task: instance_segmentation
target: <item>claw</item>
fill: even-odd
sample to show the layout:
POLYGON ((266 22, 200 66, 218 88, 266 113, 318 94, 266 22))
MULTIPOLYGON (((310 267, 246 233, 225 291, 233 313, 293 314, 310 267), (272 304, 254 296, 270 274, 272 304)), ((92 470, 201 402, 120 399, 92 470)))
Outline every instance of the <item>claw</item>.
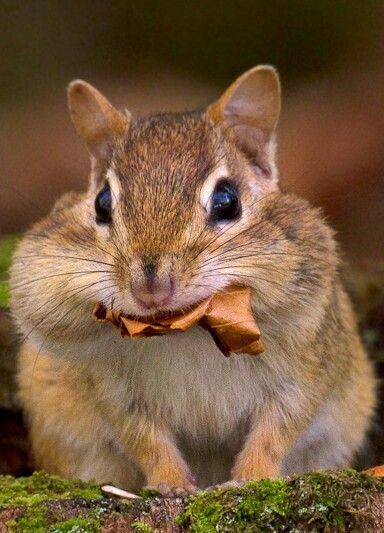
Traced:
POLYGON ((184 486, 173 487, 169 486, 166 482, 162 482, 155 486, 147 486, 146 489, 153 490, 157 491, 161 496, 166 497, 185 497, 189 495, 194 494, 198 491, 198 488, 191 484, 187 484, 184 486))

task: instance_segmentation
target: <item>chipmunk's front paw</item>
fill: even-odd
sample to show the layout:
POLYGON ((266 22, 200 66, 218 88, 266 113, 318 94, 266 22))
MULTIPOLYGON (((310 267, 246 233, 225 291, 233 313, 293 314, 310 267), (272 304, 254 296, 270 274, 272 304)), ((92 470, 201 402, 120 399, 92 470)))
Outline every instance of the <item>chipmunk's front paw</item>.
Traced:
POLYGON ((168 484, 170 483, 165 482, 161 482, 155 486, 151 485, 146 487, 147 488, 155 491, 159 493, 164 497, 184 497, 197 492, 198 488, 190 482, 182 484, 184 485, 172 486, 168 484))
POLYGON ((148 480, 146 488, 157 491, 164 497, 185 496, 193 494, 198 490, 195 484, 195 480, 189 472, 185 472, 168 468, 165 472, 163 468, 158 468, 148 480))

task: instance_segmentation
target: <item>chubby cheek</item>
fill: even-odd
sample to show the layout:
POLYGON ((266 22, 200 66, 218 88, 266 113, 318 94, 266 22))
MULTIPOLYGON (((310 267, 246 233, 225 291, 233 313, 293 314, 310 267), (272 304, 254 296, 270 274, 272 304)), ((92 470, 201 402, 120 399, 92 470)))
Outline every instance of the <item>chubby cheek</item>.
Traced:
POLYGON ((207 278, 202 277, 195 280, 186 286, 184 293, 186 299, 190 301, 185 303, 194 303, 202 300, 216 293, 225 288, 229 284, 221 282, 224 280, 211 277, 207 278))
POLYGON ((185 300, 185 304, 195 303, 204 299, 213 294, 218 292, 228 286, 231 282, 231 276, 227 276, 224 272, 219 271, 215 272, 217 265, 214 263, 209 263, 210 259, 207 259, 207 264, 205 264, 201 261, 193 263, 186 261, 186 270, 180 274, 180 298, 185 300))

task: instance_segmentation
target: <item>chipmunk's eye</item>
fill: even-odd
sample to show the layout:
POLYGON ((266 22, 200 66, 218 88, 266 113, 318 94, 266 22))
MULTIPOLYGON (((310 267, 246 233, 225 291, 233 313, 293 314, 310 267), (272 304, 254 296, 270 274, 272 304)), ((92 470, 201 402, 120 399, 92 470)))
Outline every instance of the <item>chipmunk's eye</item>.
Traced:
POLYGON ((221 180, 217 183, 212 195, 211 216, 211 220, 215 222, 218 221, 232 220, 238 217, 241 212, 241 205, 237 189, 232 183, 226 180, 221 180))
POLYGON ((98 223, 107 224, 111 222, 112 207, 111 192, 110 187, 107 182, 97 195, 95 199, 96 222, 98 223))

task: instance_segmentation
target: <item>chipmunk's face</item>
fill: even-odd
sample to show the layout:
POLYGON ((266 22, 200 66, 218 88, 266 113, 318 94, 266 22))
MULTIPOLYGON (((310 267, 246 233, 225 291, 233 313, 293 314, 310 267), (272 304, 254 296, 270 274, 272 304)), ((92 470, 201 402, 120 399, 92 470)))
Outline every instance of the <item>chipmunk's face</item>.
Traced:
POLYGON ((103 301, 108 305, 114 305, 128 314, 143 316, 165 311, 178 311, 233 283, 244 283, 247 231, 255 222, 255 204, 277 187, 273 154, 273 133, 279 111, 279 86, 276 74, 271 68, 259 68, 249 72, 234 84, 220 100, 206 111, 180 115, 162 115, 135 122, 117 112, 92 88, 82 82, 75 82, 70 88, 70 104, 75 125, 90 147, 93 159, 93 176, 87 204, 87 222, 92 220, 96 241, 113 256, 115 286, 110 290, 110 301, 103 301))
POLYGON ((159 311, 180 310, 233 283, 244 283, 244 260, 238 261, 240 267, 236 269, 233 261, 238 255, 244 257, 246 239, 243 234, 255 221, 254 204, 274 188, 273 180, 261 170, 255 169, 203 113, 178 116, 167 115, 152 118, 132 124, 127 132, 117 143, 105 169, 100 172, 96 186, 90 189, 88 217, 92 217, 97 241, 115 255, 116 287, 113 293, 114 305, 132 315, 148 315, 159 311))

